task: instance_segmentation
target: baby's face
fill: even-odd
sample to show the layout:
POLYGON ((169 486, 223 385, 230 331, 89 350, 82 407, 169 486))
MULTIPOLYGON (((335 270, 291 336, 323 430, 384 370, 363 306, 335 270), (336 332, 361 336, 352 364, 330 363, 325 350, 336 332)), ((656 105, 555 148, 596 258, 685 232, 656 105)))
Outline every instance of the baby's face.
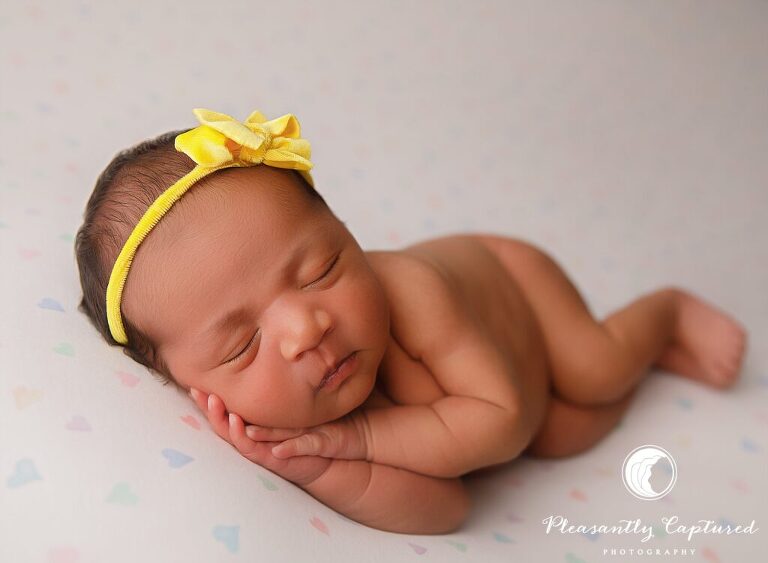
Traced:
POLYGON ((210 185, 194 186, 176 205, 185 204, 178 213, 169 212, 150 233, 137 252, 123 292, 123 312, 153 338, 163 359, 180 384, 220 396, 229 411, 239 414, 246 422, 274 427, 307 427, 339 418, 363 403, 370 393, 389 338, 389 309, 382 287, 354 237, 330 211, 312 209, 292 177, 283 171, 260 167, 225 170, 210 185), (335 389, 317 387, 331 364, 356 350, 358 368, 335 389))

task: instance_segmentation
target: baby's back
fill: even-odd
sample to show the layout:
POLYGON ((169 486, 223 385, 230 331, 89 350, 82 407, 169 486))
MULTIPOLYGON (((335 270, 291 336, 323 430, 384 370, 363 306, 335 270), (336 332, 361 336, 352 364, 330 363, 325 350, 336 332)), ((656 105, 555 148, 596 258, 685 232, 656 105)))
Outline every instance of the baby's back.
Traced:
MULTIPOLYGON (((366 253, 379 277, 406 275, 410 268, 398 267, 399 262, 416 260, 440 273, 435 277, 449 289, 448 295, 456 300, 468 324, 509 367, 501 377, 507 377, 509 383, 517 385, 533 425, 538 426, 545 415, 549 391, 549 374, 545 347, 539 324, 519 287, 493 251, 483 242, 482 235, 468 235, 446 236, 417 243, 398 251, 366 253)), ((445 394, 439 386, 440 375, 431 373, 434 368, 416 360, 408 342, 399 342, 393 338, 380 368, 379 375, 390 398, 398 404, 420 404, 433 402, 445 394)), ((408 323, 408 311, 399 311, 392 317, 408 323)), ((476 372, 471 365, 466 367, 467 378, 476 372)), ((424 287, 412 286, 412 291, 418 292, 428 290, 424 287)), ((393 310, 400 305, 391 297, 390 306, 393 310)))

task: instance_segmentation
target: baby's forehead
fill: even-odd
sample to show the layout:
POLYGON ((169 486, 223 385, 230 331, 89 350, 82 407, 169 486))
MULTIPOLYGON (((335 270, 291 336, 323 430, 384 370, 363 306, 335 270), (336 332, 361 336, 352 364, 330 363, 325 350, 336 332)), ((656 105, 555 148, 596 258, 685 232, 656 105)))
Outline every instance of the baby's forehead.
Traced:
POLYGON ((202 231, 220 230, 221 243, 225 242, 224 233, 246 226, 254 233, 261 231, 294 230, 297 223, 305 221, 313 209, 301 192, 302 188, 294 184, 291 176, 277 175, 256 175, 247 172, 259 167, 223 170, 203 179, 191 187, 174 205, 157 226, 158 238, 173 239, 180 237, 199 236, 202 231))

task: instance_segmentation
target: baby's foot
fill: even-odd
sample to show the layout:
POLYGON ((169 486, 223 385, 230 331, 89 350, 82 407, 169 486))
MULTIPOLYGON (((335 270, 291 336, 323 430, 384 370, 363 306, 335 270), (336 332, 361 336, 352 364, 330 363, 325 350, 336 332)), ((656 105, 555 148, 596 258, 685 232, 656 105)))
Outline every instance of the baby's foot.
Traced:
POLYGON ((655 363, 660 368, 721 388, 730 387, 738 377, 746 346, 747 335, 743 327, 728 315, 686 291, 678 290, 678 317, 673 343, 669 345, 655 363))

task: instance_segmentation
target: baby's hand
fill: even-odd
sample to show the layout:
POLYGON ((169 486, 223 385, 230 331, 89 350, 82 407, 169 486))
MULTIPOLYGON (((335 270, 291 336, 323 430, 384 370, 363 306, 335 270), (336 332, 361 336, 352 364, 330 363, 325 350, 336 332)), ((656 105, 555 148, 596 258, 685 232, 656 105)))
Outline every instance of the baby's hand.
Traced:
POLYGON ((301 434, 305 429, 274 429, 263 427, 254 427, 259 429, 255 438, 248 435, 255 433, 250 430, 247 434, 244 421, 237 415, 227 413, 224 403, 217 397, 192 389, 190 395, 208 420, 217 435, 235 447, 243 456, 288 480, 302 486, 310 483, 324 473, 333 460, 324 457, 308 455, 287 459, 276 458, 271 451, 278 441, 301 434))
MULTIPOLYGON (((283 459, 295 456, 315 455, 330 458, 352 460, 367 460, 369 449, 369 436, 368 423, 363 411, 358 408, 339 419, 328 423, 306 429, 302 429, 293 437, 286 435, 280 439, 285 440, 280 444, 272 449, 272 454, 276 457, 283 459)), ((254 434, 260 436, 260 427, 255 427, 254 434)))

